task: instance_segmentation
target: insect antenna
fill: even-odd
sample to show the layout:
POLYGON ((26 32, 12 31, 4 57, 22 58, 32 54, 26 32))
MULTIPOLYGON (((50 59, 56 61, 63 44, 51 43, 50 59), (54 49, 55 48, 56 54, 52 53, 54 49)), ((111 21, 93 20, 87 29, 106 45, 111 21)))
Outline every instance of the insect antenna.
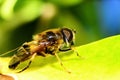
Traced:
POLYGON ((16 48, 11 50, 4 53, 0 55, 0 57, 2 57, 18 49, 19 47, 16 48))

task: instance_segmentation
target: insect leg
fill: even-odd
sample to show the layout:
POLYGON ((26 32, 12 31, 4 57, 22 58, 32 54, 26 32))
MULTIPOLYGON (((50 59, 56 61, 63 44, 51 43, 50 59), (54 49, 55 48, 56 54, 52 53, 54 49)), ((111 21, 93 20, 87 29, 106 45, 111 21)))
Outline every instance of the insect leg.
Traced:
POLYGON ((79 55, 78 51, 76 51, 75 47, 71 47, 71 48, 77 55, 79 57, 83 59, 85 59, 83 57, 79 55))
POLYGON ((67 51, 72 50, 70 48, 65 50, 59 49, 59 51, 64 51, 62 52, 67 51))
POLYGON ((74 47, 70 47, 72 48, 65 49, 65 50, 60 48, 59 51, 64 51, 62 52, 72 50, 77 54, 77 56, 81 57, 75 49, 74 47))
POLYGON ((66 68, 63 64, 58 55, 55 53, 55 55, 58 60, 60 64, 64 69, 66 72, 71 73, 70 71, 66 69, 66 68))
POLYGON ((78 53, 78 52, 74 50, 74 51, 77 55, 77 56, 81 57, 78 53))
POLYGON ((20 47, 18 47, 14 49, 6 52, 2 54, 0 54, 0 57, 2 57, 18 49, 20 47))
POLYGON ((30 59, 30 60, 27 66, 18 72, 16 73, 20 73, 24 71, 28 68, 29 68, 29 67, 32 62, 32 61, 36 55, 36 53, 34 53, 30 59))
POLYGON ((30 65, 32 61, 29 61, 28 65, 20 71, 16 73, 20 73, 27 69, 30 65))

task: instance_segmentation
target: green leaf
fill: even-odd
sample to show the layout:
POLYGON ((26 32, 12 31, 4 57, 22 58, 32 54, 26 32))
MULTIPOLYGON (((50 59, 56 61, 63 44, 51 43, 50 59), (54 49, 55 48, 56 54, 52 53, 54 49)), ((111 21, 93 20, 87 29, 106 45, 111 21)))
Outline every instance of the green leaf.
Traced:
POLYGON ((120 42, 120 35, 119 35, 111 37, 107 38, 106 38, 102 40, 91 43, 81 46, 75 48, 75 51, 77 51, 81 57, 76 56, 76 53, 72 51, 67 52, 59 53, 59 57, 61 58, 64 65, 67 69, 71 71, 71 73, 67 73, 61 66, 57 60, 55 56, 50 56, 43 58, 45 57, 39 57, 39 56, 34 59, 30 67, 25 71, 21 73, 14 73, 17 71, 22 69, 27 63, 27 60, 26 62, 21 64, 17 70, 12 70, 10 71, 7 67, 10 58, 0 58, 0 68, 2 73, 5 74, 12 74, 17 76, 19 80, 117 80, 120 78, 119 73, 120 75, 120 67, 119 69, 120 63, 120 42))

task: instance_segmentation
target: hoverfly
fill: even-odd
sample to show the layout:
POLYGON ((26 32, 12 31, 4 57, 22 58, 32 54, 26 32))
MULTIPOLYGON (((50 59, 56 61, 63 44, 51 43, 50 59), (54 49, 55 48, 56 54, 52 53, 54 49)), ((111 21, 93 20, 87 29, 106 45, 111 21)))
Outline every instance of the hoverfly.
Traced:
POLYGON ((55 55, 63 68, 68 72, 69 72, 63 65, 60 59, 57 54, 58 51, 65 51, 72 50, 72 46, 74 45, 75 33, 75 31, 68 28, 62 28, 58 29, 53 29, 45 31, 44 31, 41 33, 37 34, 33 36, 33 40, 32 41, 23 43, 23 45, 18 49, 16 55, 15 53, 9 63, 9 68, 11 69, 15 69, 20 63, 24 61, 29 60, 29 63, 20 71, 18 72, 21 72, 27 69, 30 65, 32 61, 36 55, 46 57, 47 55, 48 54, 55 55))

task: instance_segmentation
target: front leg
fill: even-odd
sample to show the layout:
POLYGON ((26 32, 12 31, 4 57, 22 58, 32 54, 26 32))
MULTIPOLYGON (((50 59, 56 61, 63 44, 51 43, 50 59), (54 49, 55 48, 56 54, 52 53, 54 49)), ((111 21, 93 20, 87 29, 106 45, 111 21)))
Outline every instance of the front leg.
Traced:
POLYGON ((72 50, 69 48, 67 49, 63 50, 65 49, 59 49, 59 51, 64 51, 62 52, 72 50))

